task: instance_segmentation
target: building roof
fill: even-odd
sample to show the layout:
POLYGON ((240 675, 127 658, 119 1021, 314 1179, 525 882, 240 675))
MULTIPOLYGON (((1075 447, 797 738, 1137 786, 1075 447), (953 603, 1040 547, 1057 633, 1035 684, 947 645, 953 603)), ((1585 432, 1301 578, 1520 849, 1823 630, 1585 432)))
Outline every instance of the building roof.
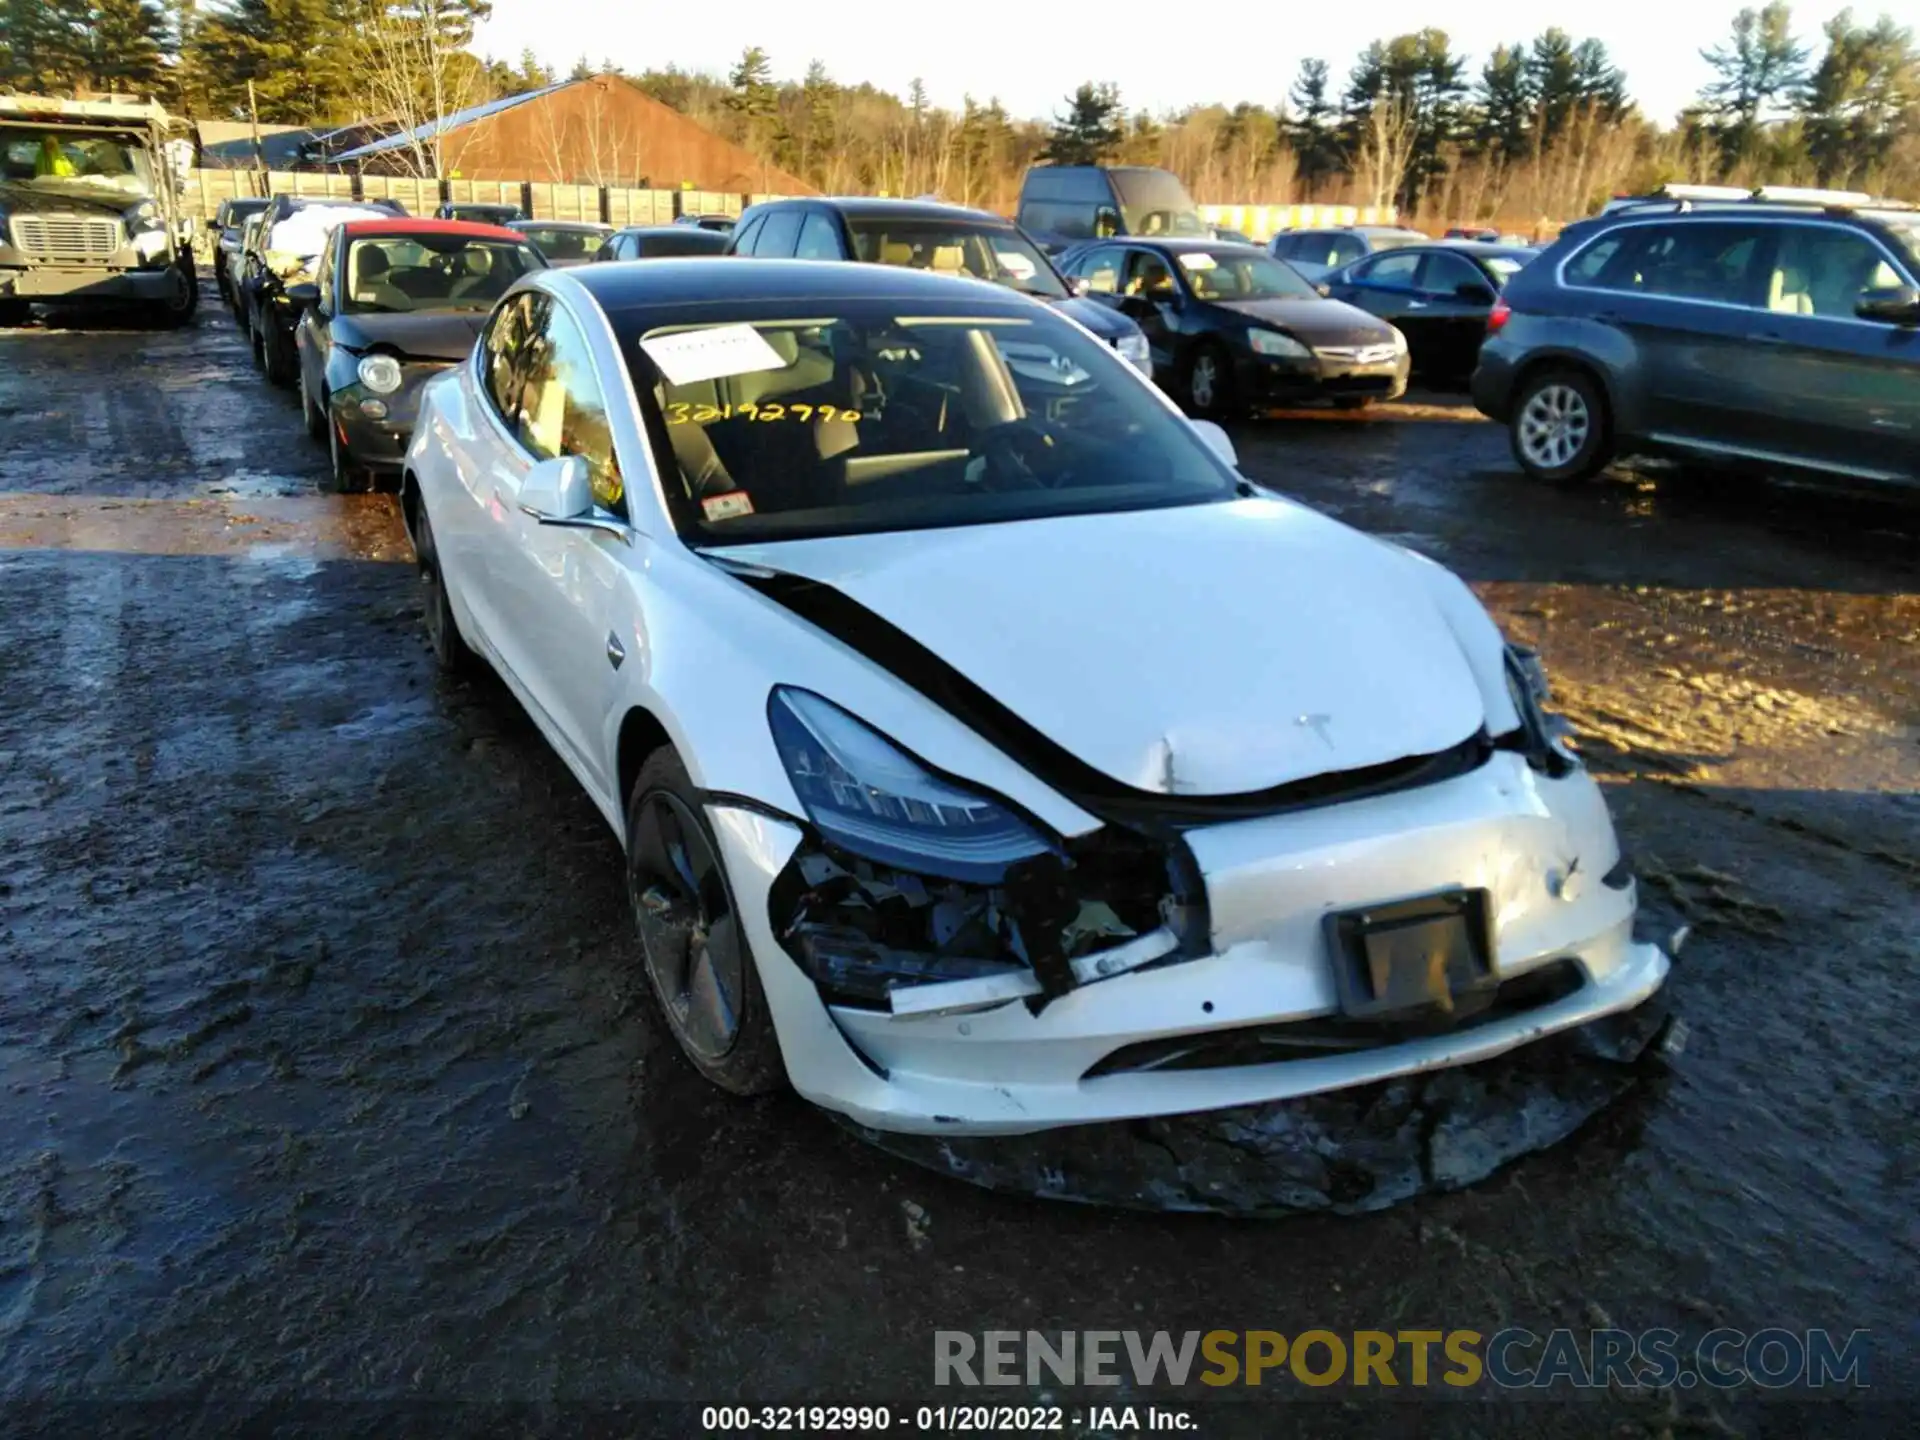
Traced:
POLYGON ((575 82, 564 81, 467 108, 405 131, 399 132, 329 157, 330 163, 349 164, 420 143, 556 92, 575 82))
POLYGON ((452 235, 483 239, 504 240, 519 244, 525 243, 524 235, 504 227, 469 221, 430 219, 397 218, 390 220, 367 220, 350 222, 343 227, 344 233, 352 239, 392 236, 452 235))

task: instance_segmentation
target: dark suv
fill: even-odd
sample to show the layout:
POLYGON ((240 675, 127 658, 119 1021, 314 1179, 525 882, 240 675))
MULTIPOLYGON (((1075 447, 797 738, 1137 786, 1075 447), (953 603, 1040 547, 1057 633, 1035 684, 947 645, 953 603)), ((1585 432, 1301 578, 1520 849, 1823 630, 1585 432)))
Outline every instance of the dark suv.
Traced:
POLYGON ((1530 475, 1553 480, 1585 478, 1619 455, 1638 453, 1799 469, 1870 482, 1920 483, 1920 210, 1878 203, 1856 206, 1755 201, 1699 204, 1684 201, 1631 207, 1578 223, 1512 279, 1492 313, 1471 386, 1477 408, 1510 427, 1514 457, 1530 475))

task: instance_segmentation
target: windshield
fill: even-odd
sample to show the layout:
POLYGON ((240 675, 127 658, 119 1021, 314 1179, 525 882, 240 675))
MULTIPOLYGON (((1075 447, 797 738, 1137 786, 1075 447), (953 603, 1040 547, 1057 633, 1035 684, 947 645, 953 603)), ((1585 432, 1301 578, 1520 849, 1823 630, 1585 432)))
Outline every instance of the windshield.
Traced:
POLYGON ((0 137, 0 178, 47 187, 76 184, 113 187, 132 197, 150 197, 154 192, 151 159, 143 143, 133 138, 22 127, 7 129, 0 137))
POLYGON ((1177 177, 1162 170, 1110 171, 1111 177, 1128 233, 1139 236, 1176 235, 1203 237, 1211 235, 1211 229, 1200 216, 1193 201, 1177 177))
POLYGON ((625 315, 622 340, 678 530, 696 543, 727 544, 871 531, 916 529, 1199 503, 1232 497, 1238 479, 1115 353, 1049 313, 1009 314, 996 307, 920 305, 911 314, 877 301, 843 301, 776 319, 739 311, 695 325, 647 328, 625 315))
POLYGON ((923 219, 852 218, 848 222, 860 261, 939 271, 998 283, 1025 293, 1052 299, 1065 299, 1068 293, 1049 264, 1023 235, 1012 228, 923 219))
POLYGON ((271 201, 264 198, 239 199, 226 202, 227 208, 223 224, 225 228, 238 229, 243 228, 247 220, 253 216, 264 212, 271 201))
POLYGON ((598 251, 607 233, 593 230, 555 227, 530 227, 520 230, 550 261, 590 260, 598 251))
POLYGON ((1209 300, 1243 300, 1277 298, 1318 298, 1318 292, 1290 267, 1260 252, 1222 249, 1217 251, 1181 251, 1175 255, 1191 289, 1198 298, 1209 300))
POLYGON ((1903 243, 1910 269, 1920 272, 1920 219, 1904 218, 1887 222, 1889 230, 1903 243))
POLYGON ((489 310, 519 276, 542 266, 539 256, 528 245, 452 236, 366 238, 352 241, 348 253, 344 308, 347 313, 393 313, 420 310, 489 310))

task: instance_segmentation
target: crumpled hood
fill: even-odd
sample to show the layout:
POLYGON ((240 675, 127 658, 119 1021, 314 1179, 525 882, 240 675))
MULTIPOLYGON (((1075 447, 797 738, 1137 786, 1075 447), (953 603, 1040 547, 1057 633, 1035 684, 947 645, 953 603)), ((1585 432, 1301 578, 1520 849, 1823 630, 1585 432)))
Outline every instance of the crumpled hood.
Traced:
POLYGON ((1391 342, 1393 327, 1357 307, 1333 299, 1303 297, 1214 302, 1223 308, 1286 331, 1312 347, 1366 345, 1391 342))
POLYGON ((55 180, 32 182, 0 180, 0 210, 10 214, 73 213, 103 214, 119 219, 148 197, 108 185, 90 184, 82 180, 55 180))
POLYGON ((388 314, 378 313, 337 316, 333 325, 334 342, 360 352, 375 347, 389 348, 408 358, 454 362, 466 358, 488 317, 489 311, 430 310, 388 314))
POLYGON ((1289 501, 1252 499, 1182 508, 732 547, 718 553, 827 584, 917 640, 1038 731, 1113 780, 1143 791, 1186 795, 1240 795, 1319 775, 1436 754, 1467 741, 1488 724, 1484 693, 1427 572, 1446 573, 1289 501))

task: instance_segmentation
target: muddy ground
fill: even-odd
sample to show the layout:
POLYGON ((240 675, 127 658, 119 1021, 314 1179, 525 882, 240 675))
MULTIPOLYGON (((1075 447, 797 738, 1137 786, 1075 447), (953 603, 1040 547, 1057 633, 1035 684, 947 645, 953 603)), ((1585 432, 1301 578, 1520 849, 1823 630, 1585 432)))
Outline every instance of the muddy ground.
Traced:
MULTIPOLYGON (((501 1415, 449 1402, 529 1402, 569 1425, 572 1405, 625 1406, 629 1434, 684 1425, 645 1401, 933 1401, 934 1330, 1668 1327, 1872 1331, 1871 1388, 1785 1402, 1751 1389, 1441 1406, 1429 1434, 1895 1433, 1916 1396, 1920 911, 1920 510, 1645 471, 1563 490, 1523 483, 1498 431, 1446 396, 1361 417, 1285 416, 1235 431, 1247 473, 1461 570, 1511 629, 1541 646, 1641 870, 1650 932, 1687 930, 1670 993, 1690 1036, 1669 1077, 1569 1141, 1474 1189, 1363 1218, 1249 1222, 1113 1213, 992 1196, 874 1153, 793 1098, 738 1103, 700 1083, 653 1024, 627 939, 617 846, 570 777, 498 686, 447 687, 430 667, 407 548, 388 498, 329 496, 292 399, 258 380, 231 325, 208 305, 198 327, 169 335, 97 326, 0 334, 0 1429, 92 1429, 165 1413, 165 1433, 219 1428, 272 1402, 422 1401, 415 1420, 491 1432, 501 1415), (177 1411, 85 1408, 167 1398, 177 1411)), ((1201 1434, 1415 1430, 1416 1407, 1362 1392, 1319 1399, 1291 1383, 1205 1410, 1201 1434)), ((379 1410, 317 1410, 333 1432, 394 1433, 379 1410)))

